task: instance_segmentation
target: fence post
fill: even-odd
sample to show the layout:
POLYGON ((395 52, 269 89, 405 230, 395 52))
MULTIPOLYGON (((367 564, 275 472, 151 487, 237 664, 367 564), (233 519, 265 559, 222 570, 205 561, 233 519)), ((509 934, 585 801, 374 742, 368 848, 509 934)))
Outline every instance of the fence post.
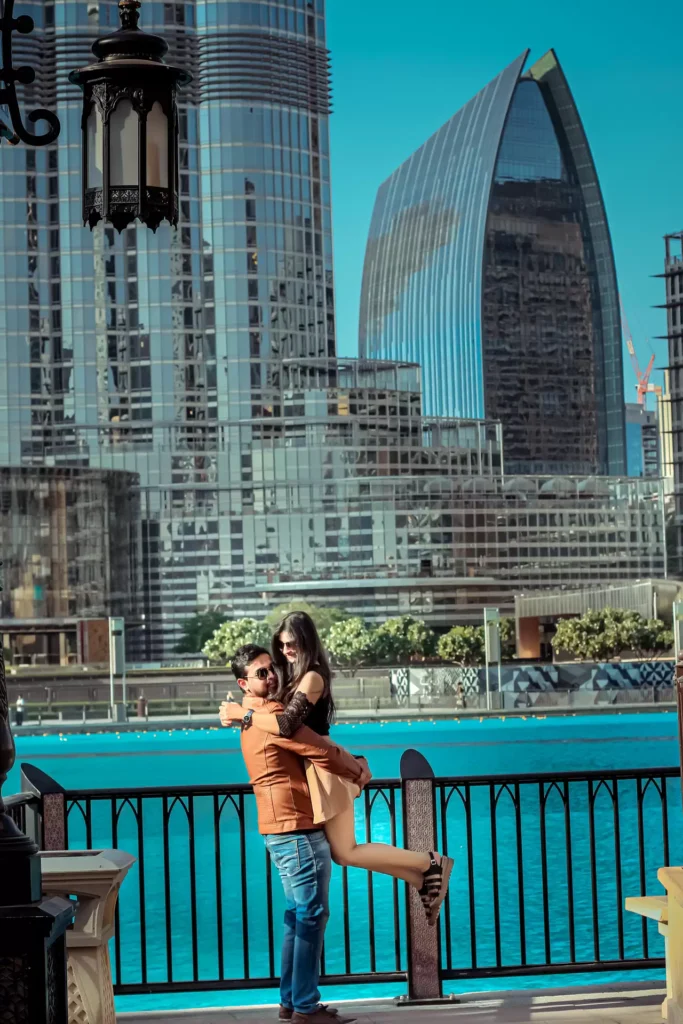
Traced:
MULTIPOLYGON (((440 929, 428 924, 420 898, 416 890, 411 885, 407 890, 408 995, 399 999, 401 1005, 435 1003, 443 1000, 440 953, 440 929)), ((436 809, 434 775, 430 764, 418 751, 409 749, 402 755, 400 767, 402 790, 404 845, 406 849, 423 852, 436 849, 436 809)))
POLYGON ((62 786, 44 772, 32 765, 24 763, 21 767, 21 790, 35 795, 40 801, 40 809, 36 812, 39 817, 33 824, 31 831, 43 851, 67 850, 67 820, 66 793, 62 786))

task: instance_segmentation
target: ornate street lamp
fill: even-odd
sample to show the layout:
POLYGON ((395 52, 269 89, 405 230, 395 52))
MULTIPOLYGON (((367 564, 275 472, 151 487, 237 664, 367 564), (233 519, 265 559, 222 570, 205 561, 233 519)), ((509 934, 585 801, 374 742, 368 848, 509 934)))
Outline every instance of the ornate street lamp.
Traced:
POLYGON ((145 33, 138 28, 139 0, 120 0, 121 28, 111 35, 97 39, 92 48, 99 62, 71 73, 70 81, 83 89, 84 99, 82 121, 83 143, 83 219, 92 229, 99 220, 110 221, 119 232, 137 218, 154 231, 164 219, 176 226, 178 219, 178 122, 175 87, 191 82, 191 76, 181 69, 164 64, 162 59, 168 48, 163 38, 145 33))
POLYGON ((31 17, 24 15, 16 19, 13 18, 14 0, 5 0, 4 4, 0 4, 0 31, 2 35, 2 67, 0 71, 0 79, 6 84, 0 90, 0 104, 7 106, 11 122, 11 128, 0 120, 0 138, 5 138, 14 145, 21 141, 30 145, 39 146, 47 145, 55 141, 60 131, 60 122, 53 112, 41 108, 29 113, 28 119, 32 124, 44 119, 48 124, 48 130, 42 135, 35 135, 28 131, 22 121, 16 91, 16 83, 29 84, 35 80, 35 71, 30 67, 25 65, 15 69, 12 62, 12 33, 16 31, 22 34, 33 32, 34 22, 31 17))

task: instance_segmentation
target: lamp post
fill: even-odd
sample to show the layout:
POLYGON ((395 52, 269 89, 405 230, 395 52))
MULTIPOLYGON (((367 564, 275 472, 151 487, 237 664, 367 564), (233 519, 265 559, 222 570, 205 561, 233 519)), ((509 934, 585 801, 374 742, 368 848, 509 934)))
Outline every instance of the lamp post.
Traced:
POLYGON ((70 74, 70 81, 82 88, 84 95, 82 122, 83 144, 83 219, 92 229, 99 220, 110 221, 119 232, 137 218, 154 231, 164 219, 176 226, 178 219, 178 120, 176 101, 176 87, 191 82, 191 76, 181 69, 164 64, 162 59, 168 48, 163 38, 143 32, 138 26, 140 3, 136 0, 119 0, 121 27, 113 34, 97 39, 92 48, 98 62, 70 74))

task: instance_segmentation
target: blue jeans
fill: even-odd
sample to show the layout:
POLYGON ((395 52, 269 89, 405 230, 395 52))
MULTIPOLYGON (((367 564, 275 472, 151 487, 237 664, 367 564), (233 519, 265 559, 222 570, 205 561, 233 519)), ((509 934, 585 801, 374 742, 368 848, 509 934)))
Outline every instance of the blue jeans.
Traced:
POLYGON ((282 879, 286 902, 281 972, 281 1004, 303 1014, 313 1013, 320 1003, 319 980, 321 955, 325 928, 329 917, 329 887, 331 872, 331 856, 329 844, 323 831, 300 835, 269 835, 265 837, 266 847, 282 879))

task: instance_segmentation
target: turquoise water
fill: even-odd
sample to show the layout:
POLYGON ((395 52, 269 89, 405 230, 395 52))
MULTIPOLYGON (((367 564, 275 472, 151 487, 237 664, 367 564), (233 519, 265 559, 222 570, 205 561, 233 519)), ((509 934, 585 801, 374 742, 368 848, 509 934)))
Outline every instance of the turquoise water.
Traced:
MULTIPOLYGON (((335 726, 334 737, 340 744, 367 757, 375 778, 398 778, 401 752, 411 746, 426 755, 437 776, 483 775, 512 773, 671 766, 678 763, 675 712, 658 713, 513 719, 393 722, 335 726)), ((204 784, 248 781, 239 750, 239 734, 218 728, 145 733, 93 734, 17 738, 17 761, 30 761, 57 779, 65 788, 120 787, 204 784)), ((16 766, 4 790, 10 793, 20 788, 16 766)))
MULTIPOLYGON (((547 718, 371 723, 335 727, 335 739, 355 753, 365 754, 377 779, 397 777, 402 750, 412 746, 426 755, 438 777, 671 766, 678 763, 675 713, 656 714, 547 718)), ((17 738, 18 759, 36 764, 68 789, 189 785, 246 781, 237 732, 208 729, 166 732, 17 738)), ((214 840, 212 807, 200 800, 195 805, 196 867, 200 975, 215 976, 216 958, 214 840)), ((165 978, 164 890, 161 851, 161 807, 145 809, 146 861, 146 905, 160 914, 149 913, 147 953, 150 980, 165 978)), ((491 910, 492 868, 489 792, 478 788, 472 801, 473 847, 477 869, 477 950, 480 964, 492 963, 494 940, 491 910)), ((541 896, 537 786, 522 794, 524 883, 527 909, 525 926, 528 960, 542 959, 544 934, 541 896)), ((239 852, 236 823, 225 813, 221 823, 223 907, 223 942, 227 975, 239 976, 242 966, 239 852)), ((174 976, 188 977, 191 969, 190 924, 186 895, 189 882, 186 815, 182 809, 172 818, 170 867, 173 895, 174 976)), ((603 793, 596 801, 596 843, 601 911, 601 956, 617 957, 615 859, 612 803, 603 793)), ((519 944, 518 882, 513 806, 499 808, 498 854, 504 958, 514 963, 519 944)), ((572 801, 573 878, 576 900, 577 956, 590 959, 592 940, 586 786, 572 801)), ((469 965, 470 945, 464 821, 456 793, 448 817, 449 851, 463 868, 455 873, 451 897, 452 949, 454 967, 469 965)), ((267 975, 263 852, 249 800, 245 803, 249 892, 250 957, 253 976, 267 975)), ((549 874, 553 881, 551 939, 553 957, 559 961, 569 955, 562 917, 567 884, 562 805, 550 798, 547 809, 549 874)), ((118 998, 119 1010, 275 1002, 276 993, 255 991, 118 998)), ((139 980, 139 879, 132 874, 125 884, 121 899, 122 978, 133 983, 139 980)), ((636 788, 627 788, 620 795, 622 892, 638 893, 636 788)), ((368 954, 368 875, 350 870, 349 885, 353 969, 364 970, 368 954)), ((391 881, 375 875, 373 887, 379 969, 394 970, 394 940, 391 881)), ((648 840, 647 887, 657 892, 656 868, 662 864, 661 803, 651 792, 644 803, 644 827, 648 840)), ((341 883, 337 876, 332 889, 333 914, 328 931, 328 972, 344 972, 341 883)), ((480 981, 445 986, 448 991, 570 983, 573 977, 545 978, 480 981)), ((683 862, 683 831, 678 826, 680 799, 677 780, 670 780, 669 805, 672 862, 683 862)), ((326 999, 398 995, 404 986, 347 986, 323 993, 326 999)), ((93 807, 93 845, 110 844, 112 828, 108 804, 93 807)), ((118 822, 120 847, 137 854, 135 819, 125 807, 118 822)), ((626 956, 640 953, 640 923, 628 914, 624 934, 626 956)), ((389 817, 379 805, 372 817, 372 839, 389 840, 389 817)), ((70 819, 72 845, 85 846, 84 830, 75 813, 70 819)), ((274 887, 275 920, 280 921, 280 892, 274 887)), ((5 792, 19 789, 16 767, 5 792)), ((364 835, 363 808, 358 806, 358 835, 364 835)), ((613 980, 639 977, 633 972, 611 975, 613 980)), ((653 932, 651 955, 662 955, 653 932)))

